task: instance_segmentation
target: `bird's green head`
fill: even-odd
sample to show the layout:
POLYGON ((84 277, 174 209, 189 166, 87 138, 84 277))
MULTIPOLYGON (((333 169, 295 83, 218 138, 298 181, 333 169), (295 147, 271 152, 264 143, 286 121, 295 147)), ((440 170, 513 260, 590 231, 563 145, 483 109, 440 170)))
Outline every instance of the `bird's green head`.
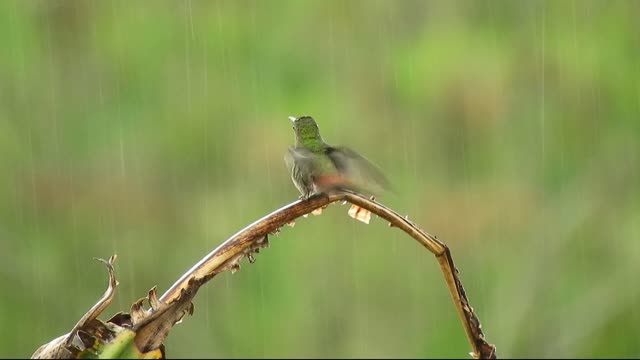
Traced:
POLYGON ((293 117, 289 117, 293 124, 293 129, 295 134, 296 146, 303 146, 313 149, 319 147, 324 144, 320 134, 319 129, 314 119, 310 116, 303 116, 298 118, 293 117))

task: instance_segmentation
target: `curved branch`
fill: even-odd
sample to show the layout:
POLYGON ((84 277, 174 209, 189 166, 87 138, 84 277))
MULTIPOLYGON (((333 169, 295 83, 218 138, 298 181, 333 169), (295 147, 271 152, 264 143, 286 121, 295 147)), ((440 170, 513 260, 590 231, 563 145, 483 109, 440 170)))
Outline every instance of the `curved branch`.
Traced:
MULTIPOLYGON (((247 226, 229 238, 197 263, 180 278, 158 299, 162 302, 171 303, 180 297, 181 292, 191 290, 195 284, 200 285, 219 273, 233 267, 245 256, 257 248, 265 246, 256 246, 258 240, 263 240, 270 234, 277 232, 279 228, 314 210, 343 199, 344 195, 326 195, 320 194, 311 197, 305 201, 298 200, 277 210, 247 226)), ((269 244, 264 241, 264 245, 269 244)))
POLYGON ((449 248, 434 236, 426 232, 405 217, 379 203, 352 192, 344 192, 345 200, 372 212, 388 221, 390 226, 398 227, 416 240, 435 255, 441 268, 454 303, 463 323, 464 328, 473 350, 470 355, 476 358, 496 358, 496 350, 494 345, 488 343, 485 339, 480 322, 469 302, 455 266, 449 248))
MULTIPOLYGON (((253 262, 253 252, 258 252, 260 248, 268 246, 268 235, 278 232, 281 227, 312 211, 337 201, 346 201, 370 211, 389 222, 390 226, 399 228, 416 240, 436 256, 453 300, 472 348, 471 355, 475 358, 496 358, 495 346, 486 342, 479 320, 469 302, 452 259, 449 248, 434 236, 427 233, 405 217, 377 202, 353 192, 343 191, 335 193, 315 195, 304 201, 299 200, 283 207, 269 214, 249 225, 232 236, 197 263, 179 279, 160 297, 160 301, 170 305, 182 306, 194 297, 199 287, 219 273, 228 269, 237 270, 241 259, 246 256, 253 262)), ((140 344, 145 348, 150 344, 140 344)))

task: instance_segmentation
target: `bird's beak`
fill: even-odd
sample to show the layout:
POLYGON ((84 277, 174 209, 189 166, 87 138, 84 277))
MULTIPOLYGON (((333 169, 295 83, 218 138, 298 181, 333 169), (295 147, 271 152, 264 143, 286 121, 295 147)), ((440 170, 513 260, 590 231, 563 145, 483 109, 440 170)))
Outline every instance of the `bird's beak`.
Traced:
POLYGON ((291 116, 288 117, 288 118, 291 122, 295 122, 297 119, 295 117, 291 116))

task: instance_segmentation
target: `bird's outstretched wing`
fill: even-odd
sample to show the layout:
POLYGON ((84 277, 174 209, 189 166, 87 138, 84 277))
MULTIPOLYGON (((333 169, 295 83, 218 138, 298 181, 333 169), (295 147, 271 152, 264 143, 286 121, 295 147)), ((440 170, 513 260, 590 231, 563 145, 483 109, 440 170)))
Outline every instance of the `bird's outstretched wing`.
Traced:
POLYGON ((368 191, 374 193, 381 193, 383 190, 392 191, 391 184, 382 172, 377 166, 367 159, 353 150, 343 146, 327 147, 327 154, 334 164, 339 173, 353 183, 358 190, 368 191))

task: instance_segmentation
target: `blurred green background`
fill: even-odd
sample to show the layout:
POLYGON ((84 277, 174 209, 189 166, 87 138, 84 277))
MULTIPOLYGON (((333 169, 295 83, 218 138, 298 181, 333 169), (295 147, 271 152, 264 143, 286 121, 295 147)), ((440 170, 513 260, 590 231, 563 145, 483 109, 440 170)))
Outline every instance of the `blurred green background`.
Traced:
MULTIPOLYGON (((0 357, 29 357, 38 346, 66 332, 101 295, 107 283, 106 270, 91 257, 120 256, 116 266, 120 284, 117 300, 101 318, 127 308, 156 284, 161 294, 196 261, 244 226, 297 198, 282 157, 294 138, 287 115, 314 115, 328 143, 350 145, 383 168, 398 191, 378 198, 448 244, 487 337, 502 357, 639 357, 640 293, 637 277, 640 270, 640 46, 640 1, 341 1, 39 1, 5 0, 0 2, 0 327, 0 357)), ((205 286, 195 301, 195 314, 176 327, 166 342, 168 357, 466 357, 470 348, 434 257, 408 237, 375 218, 369 226, 347 217, 347 206, 333 205, 320 216, 309 216, 271 239, 271 246, 237 274, 224 273, 205 286)))

